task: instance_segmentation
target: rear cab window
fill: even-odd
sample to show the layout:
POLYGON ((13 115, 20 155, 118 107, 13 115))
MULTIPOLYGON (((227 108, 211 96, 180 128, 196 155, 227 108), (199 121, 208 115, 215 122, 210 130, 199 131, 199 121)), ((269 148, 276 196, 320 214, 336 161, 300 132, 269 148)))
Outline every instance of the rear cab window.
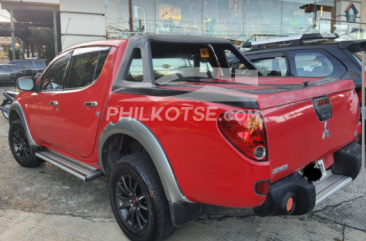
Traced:
POLYGON ((303 77, 332 77, 339 78, 345 74, 347 70, 345 66, 333 56, 324 50, 314 49, 309 50, 289 51, 289 59, 291 67, 292 73, 294 76, 303 77))
POLYGON ((206 44, 170 44, 152 43, 152 61, 155 80, 158 84, 167 81, 183 80, 187 78, 211 78, 216 77, 218 65, 214 54, 210 46, 206 44))
MULTIPOLYGON (((226 54, 229 51, 236 53, 235 57, 238 59, 243 59, 243 61, 250 65, 248 61, 241 55, 237 49, 230 44, 181 44, 152 42, 151 46, 152 60, 152 64, 155 83, 159 85, 165 85, 171 82, 187 81, 194 82, 215 81, 216 79, 231 78, 231 68, 236 64, 229 63, 226 54)), ((242 64, 243 69, 247 69, 246 64, 242 64)))

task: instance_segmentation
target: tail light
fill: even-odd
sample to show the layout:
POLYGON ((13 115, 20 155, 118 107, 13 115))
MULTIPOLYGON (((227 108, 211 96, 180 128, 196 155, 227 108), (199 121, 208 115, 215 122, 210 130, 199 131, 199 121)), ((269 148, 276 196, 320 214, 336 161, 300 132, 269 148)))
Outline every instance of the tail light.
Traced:
POLYGON ((262 118, 259 113, 239 112, 226 112, 219 117, 219 127, 222 132, 227 139, 241 152, 245 155, 257 161, 263 161, 267 160, 268 155, 266 135, 265 132, 264 122, 262 118))
MULTIPOLYGON (((358 97, 360 105, 362 105, 362 89, 363 88, 359 89, 358 93, 358 97)), ((366 101, 365 99, 365 103, 366 105, 366 101)))

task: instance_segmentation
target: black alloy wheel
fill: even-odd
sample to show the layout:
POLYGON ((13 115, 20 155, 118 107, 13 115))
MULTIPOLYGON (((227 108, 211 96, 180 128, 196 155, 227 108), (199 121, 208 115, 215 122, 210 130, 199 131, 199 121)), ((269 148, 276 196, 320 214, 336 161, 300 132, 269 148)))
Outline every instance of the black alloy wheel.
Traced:
POLYGON ((31 147, 21 120, 18 119, 11 123, 9 130, 8 139, 10 149, 14 158, 21 166, 26 167, 38 167, 45 161, 35 156, 34 150, 31 147))
POLYGON ((156 169, 149 155, 145 152, 142 152, 122 157, 117 161, 111 169, 109 182, 110 200, 112 210, 119 226, 126 236, 132 241, 161 241, 169 237, 174 233, 175 229, 172 223, 168 202, 160 179, 156 169))
POLYGON ((12 143, 12 147, 14 148, 16 154, 19 158, 23 160, 27 160, 30 157, 31 153, 30 146, 27 139, 26 135, 23 129, 17 128, 10 134, 12 134, 11 139, 12 143))
POLYGON ((133 231, 140 231, 144 230, 147 225, 149 218, 149 213, 148 202, 146 198, 146 195, 137 180, 130 176, 122 176, 118 182, 115 188, 115 204, 119 212, 120 217, 126 225, 128 227, 133 231))

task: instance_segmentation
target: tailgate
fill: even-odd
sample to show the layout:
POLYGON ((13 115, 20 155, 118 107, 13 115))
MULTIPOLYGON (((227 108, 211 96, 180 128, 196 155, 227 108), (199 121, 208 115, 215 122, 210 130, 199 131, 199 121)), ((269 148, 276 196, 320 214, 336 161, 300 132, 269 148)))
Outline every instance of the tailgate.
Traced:
POLYGON ((271 95, 272 102, 262 106, 270 107, 260 111, 263 116, 265 122, 267 134, 269 159, 271 166, 271 172, 279 167, 281 171, 272 175, 272 183, 299 170, 308 164, 322 159, 326 162, 325 166, 328 167, 333 164, 333 153, 352 142, 358 134, 359 120, 359 113, 358 98, 354 88, 347 88, 347 81, 338 81, 328 88, 323 88, 320 86, 303 89, 301 93, 286 93, 291 97, 286 99, 281 96, 271 95), (314 99, 320 98, 319 97, 330 100, 331 109, 332 113, 330 119, 322 120, 319 117, 315 109, 314 99))

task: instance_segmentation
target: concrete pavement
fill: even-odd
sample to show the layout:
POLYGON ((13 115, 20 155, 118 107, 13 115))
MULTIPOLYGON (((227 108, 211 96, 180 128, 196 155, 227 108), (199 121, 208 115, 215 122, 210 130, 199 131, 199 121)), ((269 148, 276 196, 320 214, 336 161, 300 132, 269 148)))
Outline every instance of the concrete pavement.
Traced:
MULTIPOLYGON (((127 240, 116 223, 109 205, 108 190, 108 177, 103 177, 90 183, 85 183, 73 176, 47 163, 37 168, 29 169, 20 167, 13 158, 10 152, 7 140, 8 124, 1 114, 0 119, 0 241, 57 240, 105 240, 127 240)), ((256 217, 251 210, 235 209, 205 205, 200 219, 177 230, 169 240, 311 240, 330 240, 334 241, 349 240, 366 240, 366 190, 359 177, 353 182, 328 198, 315 208, 311 214, 298 217, 270 217, 264 218, 256 217)), ((1 87, 0 92, 4 89, 13 89, 1 87)))

